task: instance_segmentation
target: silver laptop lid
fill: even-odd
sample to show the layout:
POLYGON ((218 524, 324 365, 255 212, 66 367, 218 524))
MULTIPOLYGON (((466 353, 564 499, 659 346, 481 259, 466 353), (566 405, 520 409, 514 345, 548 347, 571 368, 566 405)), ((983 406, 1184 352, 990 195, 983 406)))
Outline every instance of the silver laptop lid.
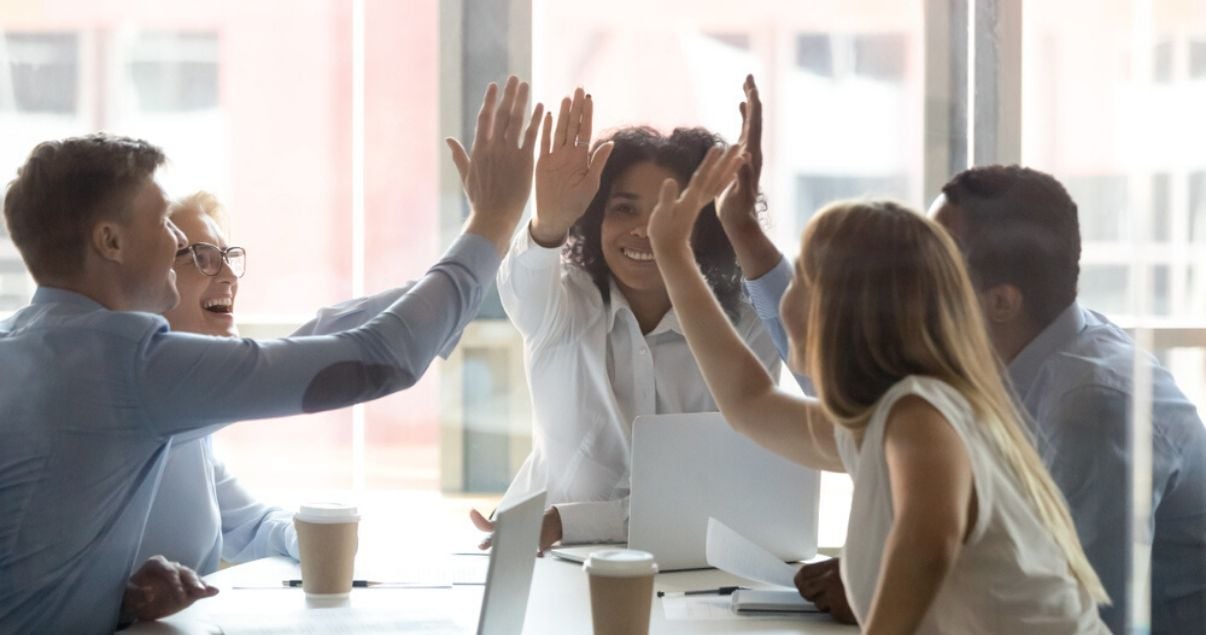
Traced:
POLYGON ((489 565, 477 631, 478 635, 515 635, 522 632, 539 539, 544 508, 545 492, 540 491, 496 513, 489 565))
POLYGON ((765 449, 732 429, 719 413, 638 416, 633 425, 633 446, 628 547, 653 552, 661 571, 706 567, 706 537, 708 517, 714 517, 744 536, 761 545, 786 562, 811 558, 816 552, 820 473, 793 463, 765 449))

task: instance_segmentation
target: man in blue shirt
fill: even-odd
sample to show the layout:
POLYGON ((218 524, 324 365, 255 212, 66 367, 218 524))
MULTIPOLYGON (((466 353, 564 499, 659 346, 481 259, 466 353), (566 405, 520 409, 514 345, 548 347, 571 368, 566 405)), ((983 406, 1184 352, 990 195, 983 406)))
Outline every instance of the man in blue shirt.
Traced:
POLYGON ((172 333, 160 314, 178 301, 172 264, 186 242, 168 218, 168 204, 153 175, 165 158, 158 148, 137 140, 95 134, 37 146, 8 189, 4 205, 9 232, 39 287, 31 304, 0 323, 0 525, 0 633, 110 633, 119 623, 167 615, 212 592, 190 572, 155 558, 131 576, 151 501, 172 441, 195 439, 229 422, 328 410, 376 398, 410 386, 474 315, 522 214, 531 185, 534 144, 540 105, 525 129, 527 86, 510 77, 500 99, 495 85, 487 89, 471 153, 448 141, 471 207, 464 233, 411 289, 363 326, 331 335, 262 341, 172 333))
MULTIPOLYGON (((1084 549, 1114 602, 1100 611, 1113 633, 1126 632, 1129 612, 1128 582, 1143 583, 1131 568, 1130 495, 1132 373, 1137 357, 1152 373, 1152 511, 1142 543, 1151 545, 1151 624, 1153 633, 1201 633, 1206 631, 1206 431, 1194 407, 1178 389, 1172 376, 1150 355, 1136 351, 1132 339, 1103 316, 1081 307, 1076 298, 1080 244, 1077 207, 1062 186, 1049 175, 1016 166, 991 166, 966 170, 948 183, 932 207, 932 216, 952 233, 961 248, 980 298, 989 334, 1007 370, 1020 406, 1031 417, 1040 454, 1069 503, 1084 549)), ((750 214, 733 215, 723 220, 743 266, 754 305, 784 352, 786 341, 778 321, 778 306, 792 271, 750 214)), ((834 561, 804 567, 796 579, 802 593, 840 616, 848 615, 834 561)))

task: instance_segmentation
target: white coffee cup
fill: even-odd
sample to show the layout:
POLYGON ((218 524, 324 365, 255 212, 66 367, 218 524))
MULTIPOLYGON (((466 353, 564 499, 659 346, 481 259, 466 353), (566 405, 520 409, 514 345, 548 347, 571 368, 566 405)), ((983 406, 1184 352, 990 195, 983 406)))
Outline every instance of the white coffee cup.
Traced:
POLYGON ((297 530, 302 574, 302 586, 308 596, 323 597, 338 597, 348 595, 352 589, 354 562, 358 546, 358 525, 360 517, 356 506, 339 503, 310 503, 302 506, 294 516, 294 524, 297 530))
POLYGON ((591 612, 595 635, 644 635, 648 632, 653 593, 653 583, 657 568, 653 555, 645 551, 622 549, 609 549, 593 552, 588 558, 583 567, 589 577, 591 600, 591 612))

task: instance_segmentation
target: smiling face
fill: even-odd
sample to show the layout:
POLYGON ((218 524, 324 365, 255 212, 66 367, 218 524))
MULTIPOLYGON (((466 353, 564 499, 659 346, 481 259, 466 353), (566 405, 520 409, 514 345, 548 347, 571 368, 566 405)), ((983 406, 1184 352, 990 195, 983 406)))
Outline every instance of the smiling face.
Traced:
POLYGON ((605 206, 601 230, 601 244, 604 260, 617 284, 627 297, 640 293, 666 293, 665 286, 653 255, 647 232, 647 225, 664 180, 677 177, 672 171, 651 162, 641 162, 630 167, 615 179, 605 206))
MULTIPOLYGON (((224 261, 218 274, 214 276, 205 275, 194 263, 191 253, 186 252, 176 257, 175 264, 180 301, 176 307, 164 314, 173 330, 215 336, 238 336, 234 315, 235 300, 238 292, 238 279, 224 261)), ((223 232, 214 219, 196 206, 191 205, 179 208, 172 214, 172 219, 185 234, 188 244, 205 243, 225 249, 227 245, 223 232)))
POLYGON ((161 188, 153 179, 148 179, 135 190, 122 230, 127 237, 121 262, 123 283, 130 304, 123 309, 162 313, 176 304, 178 299, 175 273, 172 265, 175 252, 183 245, 184 238, 177 227, 169 217, 167 201, 161 188))

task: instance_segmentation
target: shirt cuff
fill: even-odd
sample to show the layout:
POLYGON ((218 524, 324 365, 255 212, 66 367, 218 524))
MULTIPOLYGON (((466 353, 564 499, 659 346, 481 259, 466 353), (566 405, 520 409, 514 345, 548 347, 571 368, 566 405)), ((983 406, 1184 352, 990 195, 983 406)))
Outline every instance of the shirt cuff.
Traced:
POLYGON ((776 266, 759 278, 745 281, 745 287, 759 318, 763 320, 778 318, 780 302, 792 278, 792 267, 785 257, 782 257, 776 266))
POLYGON ((561 262, 561 253, 563 244, 555 247, 545 247, 537 243, 531 235, 530 224, 525 224, 512 242, 510 251, 506 257, 516 264, 531 269, 541 269, 559 267, 561 262))
POLYGON ((627 538, 627 509, 626 500, 571 503, 554 505, 560 517, 562 528, 561 543, 566 544, 613 542, 625 542, 627 538))

